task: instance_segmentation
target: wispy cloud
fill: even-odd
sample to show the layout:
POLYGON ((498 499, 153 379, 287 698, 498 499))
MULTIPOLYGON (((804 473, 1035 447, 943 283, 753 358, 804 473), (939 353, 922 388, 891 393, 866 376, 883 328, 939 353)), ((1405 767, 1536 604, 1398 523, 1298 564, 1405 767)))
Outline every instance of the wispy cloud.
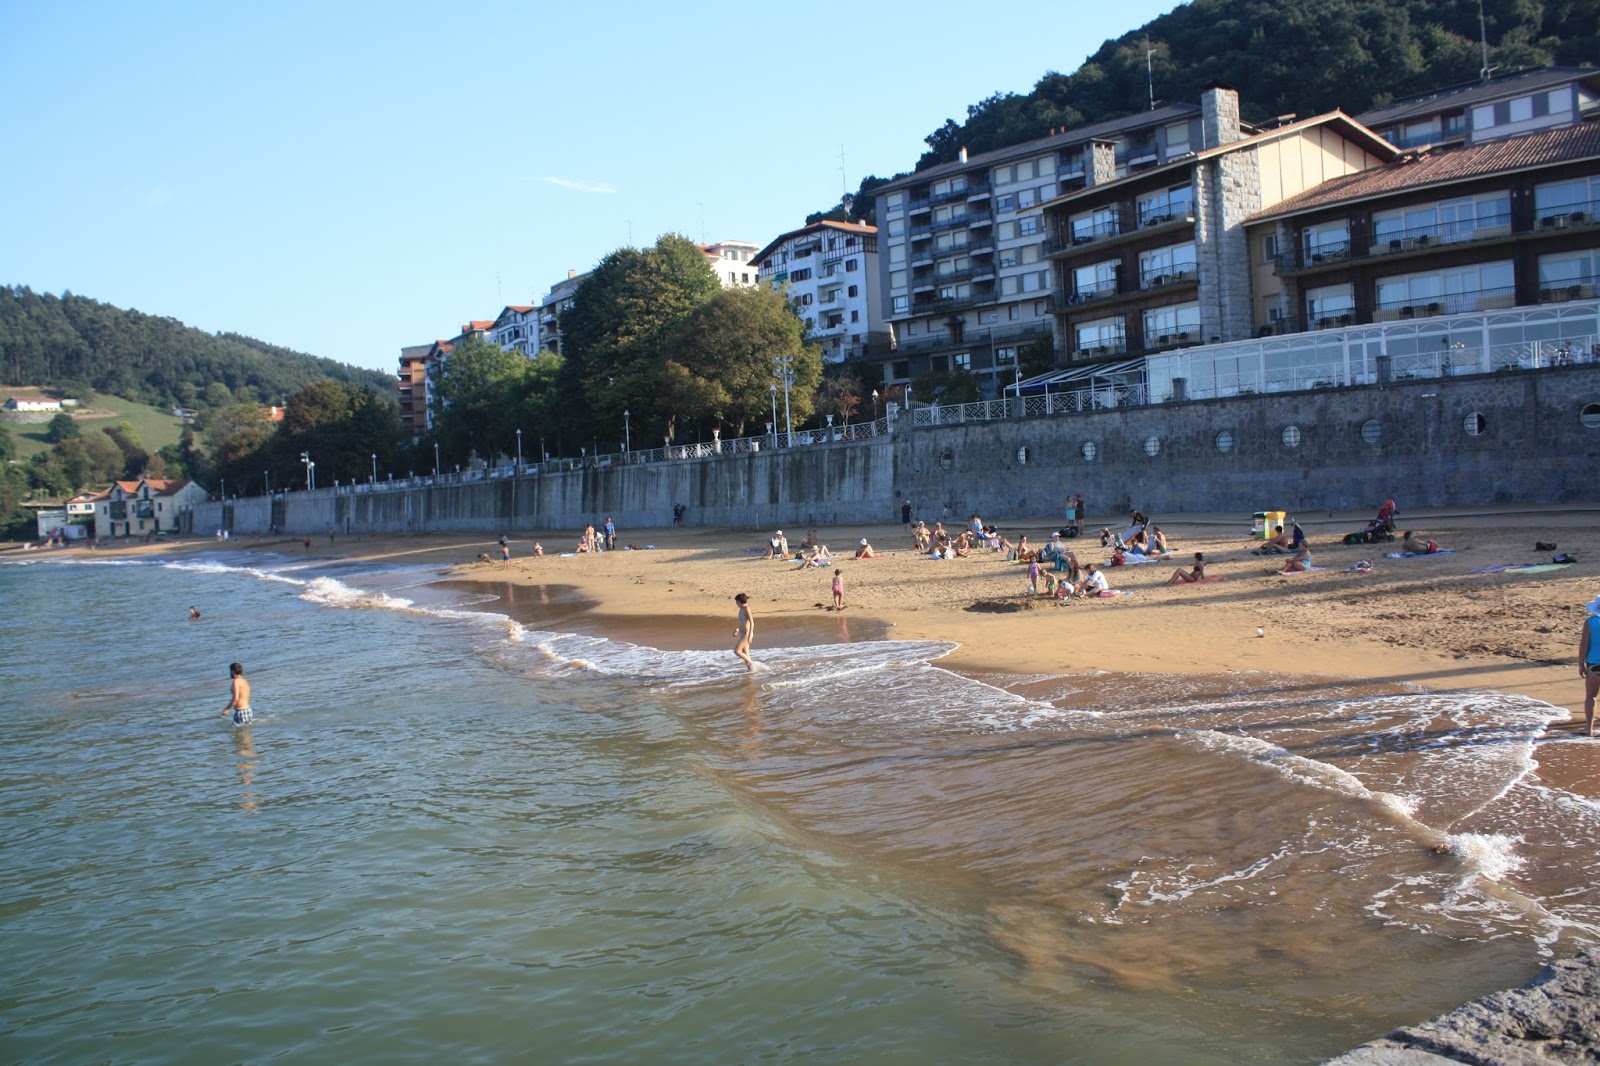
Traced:
POLYGON ((583 193, 610 194, 616 192, 615 187, 608 182, 595 182, 551 176, 542 179, 548 183, 563 188, 583 193))

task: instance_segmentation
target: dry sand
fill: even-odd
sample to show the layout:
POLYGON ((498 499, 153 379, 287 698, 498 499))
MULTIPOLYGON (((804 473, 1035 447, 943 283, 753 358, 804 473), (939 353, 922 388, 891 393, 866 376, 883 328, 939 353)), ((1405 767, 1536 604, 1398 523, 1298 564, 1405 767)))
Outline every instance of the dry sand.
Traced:
MULTIPOLYGON (((1576 649, 1585 603, 1600 593, 1597 507, 1445 510, 1406 514, 1401 522, 1455 554, 1389 560, 1399 542, 1346 547, 1339 538, 1364 525, 1369 514, 1299 514, 1320 572, 1278 577, 1282 557, 1257 557, 1241 515, 1155 516, 1177 550, 1171 561, 1107 569, 1111 584, 1130 593, 1120 598, 1057 604, 1025 595, 1026 567, 983 549, 966 559, 936 562, 911 550, 909 534, 898 524, 825 528, 819 536, 836 553, 834 568, 805 570, 764 557, 769 530, 674 528, 623 529, 617 541, 643 550, 562 556, 576 544, 578 531, 513 532, 511 567, 503 570, 495 538, 471 535, 313 537, 309 551, 299 539, 233 540, 228 548, 433 563, 457 580, 528 586, 591 606, 586 623, 598 630, 650 634, 659 647, 718 647, 732 634, 734 592, 749 592, 758 622, 756 653, 772 624, 830 617, 832 569, 844 570, 847 620, 860 633, 886 625, 892 638, 950 640, 961 645, 942 664, 965 673, 1063 674, 1092 669, 1111 672, 1221 674, 1245 671, 1368 678, 1441 690, 1488 689, 1521 694, 1568 709, 1572 720, 1557 730, 1581 730, 1582 683, 1576 668, 1576 649), (1552 552, 1534 550, 1537 541, 1553 542, 1579 561, 1562 569, 1537 573, 1471 573, 1498 564, 1549 562, 1552 552), (1209 573, 1226 580, 1201 586, 1166 587, 1168 576, 1197 550, 1205 551, 1209 573), (850 558, 863 536, 880 552, 874 560, 850 558), (650 626, 653 618, 705 618, 694 626, 650 626), (1374 563, 1368 575, 1345 570, 1361 558, 1374 563), (535 538, 547 554, 531 557, 535 538)), ((1600 795, 1599 739, 1592 760, 1548 768, 1586 795, 1600 795)), ((1011 540, 1024 533, 1035 546, 1049 537, 1050 518, 997 522, 1011 540)), ((1090 534, 1070 542, 1085 562, 1104 563, 1111 554, 1090 534)), ((214 551, 217 541, 112 548, 130 552, 214 551)), ((808 531, 790 528, 790 545, 798 545, 808 531)), ((1102 515, 1086 523, 1090 533, 1111 520, 1102 515)))

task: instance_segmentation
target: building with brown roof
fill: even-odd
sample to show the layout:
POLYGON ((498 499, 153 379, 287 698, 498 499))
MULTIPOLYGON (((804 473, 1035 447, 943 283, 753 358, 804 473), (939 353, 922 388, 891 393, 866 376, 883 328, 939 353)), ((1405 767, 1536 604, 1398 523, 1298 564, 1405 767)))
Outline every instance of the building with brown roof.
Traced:
POLYGON ((137 480, 120 480, 113 483, 109 490, 95 497, 94 523, 96 539, 189 531, 184 528, 195 505, 208 499, 207 492, 192 480, 142 478, 137 480))
POLYGON ((1383 164, 1398 151, 1345 114, 1334 112, 1254 133, 1239 124, 1237 95, 1231 90, 1214 86, 1202 98, 1203 146, 1181 159, 1121 177, 1113 170, 1111 145, 1097 140, 1084 147, 1085 188, 1048 201, 1044 208, 1047 257, 1055 269, 1051 305, 1055 320, 1058 365, 1103 360, 1203 343, 1225 342, 1251 336, 1254 330, 1251 259, 1244 222, 1266 207, 1383 164))
POLYGON ((821 220, 778 236, 752 258, 762 285, 786 292, 811 337, 821 344, 824 362, 835 363, 890 353, 878 293, 878 230, 863 223, 821 220))
POLYGON ((1384 166, 1332 180, 1256 213, 1246 224, 1252 247, 1263 251, 1254 268, 1262 328, 1279 333, 1595 298, 1600 270, 1600 124, 1587 122, 1513 137, 1405 153, 1384 166))
POLYGON ((538 324, 538 309, 531 305, 507 305, 491 325, 489 339, 504 351, 516 351, 531 359, 539 352, 538 324))
POLYGON ((414 440, 429 427, 427 364, 433 344, 404 346, 400 354, 398 380, 398 394, 401 422, 414 440))

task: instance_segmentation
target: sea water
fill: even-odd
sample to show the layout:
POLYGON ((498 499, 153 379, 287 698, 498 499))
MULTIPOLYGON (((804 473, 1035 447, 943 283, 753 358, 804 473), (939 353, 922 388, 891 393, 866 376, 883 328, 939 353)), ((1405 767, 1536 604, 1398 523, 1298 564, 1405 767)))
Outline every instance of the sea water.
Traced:
POLYGON ((434 571, 222 553, 207 558, 58 561, 0 567, 0 1057, 35 1062, 398 1061, 1310 1062, 1532 975, 1549 955, 1600 938, 1600 805, 1541 780, 1541 761, 1588 756, 1587 743, 1545 736, 1560 710, 1500 693, 1437 694, 1323 678, 956 675, 938 665, 951 644, 888 641, 860 624, 758 629, 763 672, 746 676, 726 648, 733 621, 599 629, 557 589, 508 589, 491 598, 439 584, 434 571), (255 685, 255 723, 238 729, 221 716, 235 659, 255 685))

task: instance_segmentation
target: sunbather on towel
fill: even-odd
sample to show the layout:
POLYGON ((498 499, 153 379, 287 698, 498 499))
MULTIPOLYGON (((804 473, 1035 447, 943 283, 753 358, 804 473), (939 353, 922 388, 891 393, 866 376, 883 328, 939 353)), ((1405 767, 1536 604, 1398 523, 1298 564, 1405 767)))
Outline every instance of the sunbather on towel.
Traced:
POLYGON ((1185 570, 1180 567, 1174 571, 1167 584, 1172 585, 1203 582, 1205 578, 1205 565, 1203 552, 1195 552, 1192 570, 1185 570))
POLYGON ((1437 542, 1430 539, 1419 539, 1414 536, 1414 531, 1408 529, 1404 534, 1404 538, 1401 547, 1402 552, 1417 555, 1434 554, 1441 550, 1437 542))
POLYGON ((1303 545, 1285 564, 1279 573, 1295 573, 1308 571, 1313 568, 1310 553, 1309 546, 1303 545))

